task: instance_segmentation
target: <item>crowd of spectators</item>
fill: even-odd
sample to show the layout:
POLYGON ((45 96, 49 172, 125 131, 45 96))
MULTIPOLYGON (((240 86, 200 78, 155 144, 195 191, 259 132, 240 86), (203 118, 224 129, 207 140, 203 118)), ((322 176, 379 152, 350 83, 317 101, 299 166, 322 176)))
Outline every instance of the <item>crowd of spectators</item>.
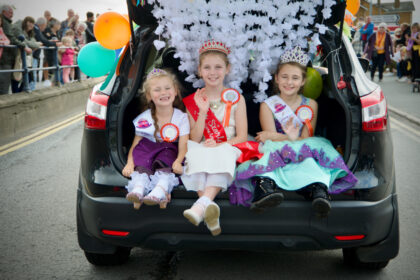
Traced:
POLYGON ((417 84, 420 82, 420 28, 419 23, 415 22, 410 26, 407 22, 401 24, 391 32, 386 23, 380 23, 375 30, 375 26, 370 17, 366 17, 365 22, 359 22, 356 26, 352 42, 356 53, 360 56, 364 57, 370 60, 370 75, 372 80, 374 80, 376 70, 378 69, 378 76, 379 82, 382 81, 385 68, 387 65, 392 73, 395 70, 398 82, 407 82, 417 84))
MULTIPOLYGON (((59 71, 59 77, 55 78, 56 70, 30 71, 29 76, 29 88, 33 90, 36 82, 42 83, 46 86, 51 85, 53 81, 57 80, 64 84, 80 78, 80 73, 79 69, 70 66, 76 64, 77 56, 78 52, 85 44, 96 41, 93 30, 95 15, 91 12, 87 12, 85 21, 82 21, 76 13, 70 8, 67 12, 67 18, 60 22, 58 19, 52 16, 50 11, 45 11, 43 16, 36 19, 30 16, 25 17, 23 20, 13 21, 13 17, 14 11, 12 5, 1 5, 0 10, 0 45, 5 46, 14 45, 20 48, 0 47, 0 70, 22 69, 23 62, 20 54, 20 50, 24 51, 26 55, 26 66, 34 68, 45 67, 54 67, 57 65, 68 66, 59 71)), ((22 72, 0 73, 0 94, 16 93, 23 90, 22 72)))

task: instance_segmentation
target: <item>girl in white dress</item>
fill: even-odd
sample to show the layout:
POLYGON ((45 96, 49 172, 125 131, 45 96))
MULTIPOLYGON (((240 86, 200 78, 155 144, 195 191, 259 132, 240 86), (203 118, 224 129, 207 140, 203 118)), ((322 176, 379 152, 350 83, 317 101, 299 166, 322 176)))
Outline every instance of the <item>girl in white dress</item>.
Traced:
POLYGON ((199 197, 192 207, 184 211, 184 216, 192 223, 197 226, 204 220, 208 228, 214 236, 221 233, 220 222, 219 224, 220 209, 214 200, 219 191, 226 191, 232 181, 236 165, 236 159, 240 156, 241 152, 231 145, 247 141, 247 120, 245 99, 235 90, 226 88, 223 83, 225 76, 230 72, 230 66, 227 55, 231 52, 222 42, 209 41, 204 43, 200 50, 198 73, 204 81, 206 86, 183 100, 186 106, 191 128, 186 157, 186 168, 181 178, 187 190, 196 191, 199 197))

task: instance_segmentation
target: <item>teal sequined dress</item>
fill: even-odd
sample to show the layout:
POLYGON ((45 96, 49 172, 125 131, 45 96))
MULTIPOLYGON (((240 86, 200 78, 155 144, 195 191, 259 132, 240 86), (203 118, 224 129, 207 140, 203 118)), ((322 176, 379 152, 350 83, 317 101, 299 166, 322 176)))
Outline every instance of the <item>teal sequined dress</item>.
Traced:
MULTIPOLYGON (((274 142, 269 140, 265 142, 260 152, 264 154, 259 160, 250 160, 243 163, 238 166, 235 172, 235 179, 229 190, 231 204, 249 206, 253 196, 254 188, 252 181, 252 177, 267 177, 273 180, 281 189, 289 191, 295 191, 306 187, 314 183, 322 183, 328 187, 328 192, 334 194, 344 191, 352 187, 357 183, 357 179, 348 168, 341 156, 334 148, 330 141, 321 137, 310 137, 302 140, 292 141, 284 141, 274 142)), ((279 128, 276 123, 277 132, 282 133, 279 128)))

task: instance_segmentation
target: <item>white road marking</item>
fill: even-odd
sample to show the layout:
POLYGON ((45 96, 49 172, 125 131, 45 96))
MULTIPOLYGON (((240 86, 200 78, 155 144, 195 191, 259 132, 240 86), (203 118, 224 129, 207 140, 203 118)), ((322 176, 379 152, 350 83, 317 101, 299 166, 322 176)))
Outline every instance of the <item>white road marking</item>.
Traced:
POLYGON ((400 131, 407 136, 413 140, 419 143, 420 143, 420 131, 413 128, 395 119, 391 118, 392 128, 395 128, 400 131))
POLYGON ((85 114, 86 113, 80 113, 63 121, 41 130, 37 132, 27 136, 21 138, 17 140, 2 146, 0 146, 0 156, 2 156, 13 151, 17 150, 46 137, 57 132, 62 129, 66 127, 83 119, 85 114))

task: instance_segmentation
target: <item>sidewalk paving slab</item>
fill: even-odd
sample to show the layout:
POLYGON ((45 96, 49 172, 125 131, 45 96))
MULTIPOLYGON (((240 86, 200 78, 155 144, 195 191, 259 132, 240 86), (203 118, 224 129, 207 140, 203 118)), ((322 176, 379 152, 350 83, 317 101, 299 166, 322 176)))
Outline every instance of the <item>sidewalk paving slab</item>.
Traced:
POLYGON ((396 76, 384 76, 382 81, 379 83, 376 76, 374 82, 378 84, 382 89, 385 97, 387 101, 388 109, 392 112, 411 121, 420 125, 420 92, 412 92, 413 85, 407 82, 398 82, 396 76))

